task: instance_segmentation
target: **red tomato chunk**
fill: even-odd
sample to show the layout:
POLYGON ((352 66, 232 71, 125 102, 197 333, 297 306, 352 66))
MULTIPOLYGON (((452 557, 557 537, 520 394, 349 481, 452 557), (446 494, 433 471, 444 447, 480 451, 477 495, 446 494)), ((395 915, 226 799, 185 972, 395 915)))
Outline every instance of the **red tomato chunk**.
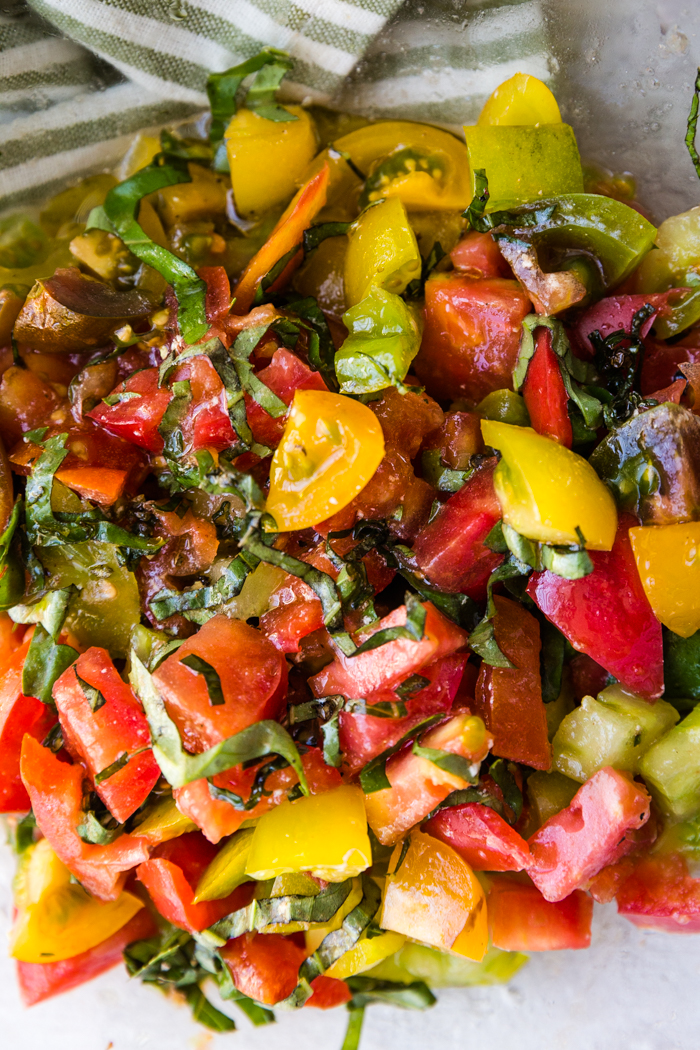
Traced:
POLYGON ((220 953, 230 971, 234 984, 239 991, 261 1003, 272 1005, 281 1001, 291 994, 298 982, 298 972, 306 954, 305 950, 297 944, 293 937, 276 934, 253 934, 249 933, 229 941, 220 953))
POLYGON ((531 867, 532 859, 528 843, 494 810, 479 803, 469 803, 440 810, 422 829, 450 846, 474 869, 501 872, 527 870, 531 867))
POLYGON ((493 945, 504 950, 530 952, 586 948, 590 947, 593 900, 581 890, 576 890, 568 897, 556 903, 548 902, 535 886, 519 882, 506 875, 494 876, 487 900, 488 913, 493 945))

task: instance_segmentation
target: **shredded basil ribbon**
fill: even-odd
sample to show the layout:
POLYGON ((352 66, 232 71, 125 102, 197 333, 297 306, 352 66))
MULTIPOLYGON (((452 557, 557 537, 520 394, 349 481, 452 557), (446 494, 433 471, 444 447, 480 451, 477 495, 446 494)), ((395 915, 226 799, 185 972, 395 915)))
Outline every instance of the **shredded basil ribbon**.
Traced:
POLYGON ((211 664, 195 654, 190 654, 181 658, 180 663, 192 670, 194 673, 203 677, 206 685, 209 697, 210 703, 213 706, 221 705, 225 703, 225 699, 219 674, 211 664))
POLYGON ((178 788, 196 780, 213 776, 242 763, 271 754, 278 754, 285 758, 296 771, 302 793, 308 796, 309 790, 299 753, 294 742, 286 730, 276 722, 267 720, 256 723, 200 754, 192 755, 184 751, 177 728, 167 713, 164 703, 150 674, 136 654, 132 650, 130 681, 143 706, 151 732, 153 754, 163 774, 173 788, 178 788))
MULTIPOLYGON (((283 107, 276 104, 274 98, 283 78, 293 63, 286 52, 268 46, 247 60, 221 73, 214 73, 209 76, 206 87, 212 115, 209 137, 213 147, 222 141, 227 124, 237 111, 237 94, 244 79, 253 74, 257 74, 246 96, 245 105, 260 116, 273 121, 297 121, 297 117, 283 107)), ((216 169, 223 170, 217 154, 216 169)))
POLYGON ((187 343, 194 343, 203 337, 208 329, 205 306, 207 286, 189 265, 168 250, 158 245, 148 237, 135 218, 142 198, 161 189, 192 181, 185 163, 177 168, 170 165, 142 169, 109 191, 103 206, 93 209, 88 220, 87 229, 98 228, 117 235, 132 253, 163 276, 172 286, 178 301, 178 321, 181 333, 187 343))
POLYGON ((412 746, 412 753, 427 760, 438 768, 471 784, 476 784, 478 780, 478 770, 475 774, 472 763, 465 757, 445 750, 422 747, 415 739, 412 746))
POLYGON ((381 893, 373 879, 366 874, 362 876, 363 897, 359 904, 346 916, 340 928, 326 935, 318 948, 302 965, 299 972, 300 982, 304 981, 310 984, 316 977, 321 975, 336 961, 356 944, 378 911, 381 899, 381 893))
POLYGON ((370 761, 361 771, 359 775, 360 783, 366 795, 387 788, 391 788, 391 784, 386 773, 386 764, 389 758, 399 751, 409 742, 446 717, 443 712, 428 717, 409 729, 393 746, 387 749, 370 761))
POLYGON ((700 158, 695 143, 697 131, 699 111, 700 89, 700 68, 698 68, 694 86, 693 96, 687 122, 687 128, 684 140, 697 175, 700 179, 700 158))
POLYGON ((76 669, 75 673, 78 685, 88 702, 92 712, 94 713, 102 707, 106 702, 106 698, 97 687, 91 685, 80 676, 76 669))
POLYGON ((295 922, 328 924, 349 897, 354 881, 349 879, 339 883, 331 883, 317 894, 306 896, 293 895, 278 897, 269 897, 252 901, 249 905, 225 916, 206 931, 206 939, 221 946, 231 939, 249 932, 260 931, 271 925, 285 925, 295 922))

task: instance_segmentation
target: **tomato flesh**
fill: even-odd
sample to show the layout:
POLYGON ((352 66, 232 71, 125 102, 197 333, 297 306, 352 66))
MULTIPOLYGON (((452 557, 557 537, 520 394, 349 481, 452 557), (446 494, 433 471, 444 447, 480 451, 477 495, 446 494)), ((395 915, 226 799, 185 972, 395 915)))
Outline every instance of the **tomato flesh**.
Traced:
POLYGON ((624 880, 617 894, 618 912, 639 927, 679 933, 700 933, 700 879, 690 877, 685 859, 678 854, 648 856, 638 862, 630 876, 624 880))
POLYGON ((25 643, 4 664, 2 682, 0 686, 0 813, 27 811, 30 807, 30 800, 20 774, 20 758, 23 740, 26 733, 40 742, 56 722, 53 709, 34 697, 27 697, 22 694, 22 671, 29 643, 25 643))
POLYGON ((493 945, 504 950, 530 952, 586 948, 590 947, 593 900, 579 889, 563 900, 555 903, 547 901, 535 886, 518 882, 506 875, 495 875, 488 896, 488 913, 493 945))
POLYGON ((292 937, 275 934, 254 934, 248 933, 229 941, 219 952, 230 971, 234 984, 240 992, 261 1003, 273 1005, 288 997, 297 985, 299 969, 306 955, 305 949, 299 946, 292 937))
POLYGON ((441 810, 423 827, 426 832, 449 845, 475 870, 500 871, 513 871, 528 870, 533 862, 527 842, 493 809, 479 803, 467 803, 441 810))
POLYGON ((549 436, 558 441, 566 447, 571 448, 573 437, 572 427, 568 412, 568 396, 562 377, 559 360, 552 347, 552 333, 548 328, 538 327, 535 336, 535 352, 529 365, 523 389, 523 396, 530 418, 532 427, 539 433, 549 436))

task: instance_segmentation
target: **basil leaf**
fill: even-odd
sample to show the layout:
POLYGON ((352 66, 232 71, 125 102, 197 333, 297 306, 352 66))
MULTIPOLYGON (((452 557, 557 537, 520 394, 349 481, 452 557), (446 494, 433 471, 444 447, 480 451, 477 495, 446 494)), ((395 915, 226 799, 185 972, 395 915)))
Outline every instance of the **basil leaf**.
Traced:
POLYGON ((135 399, 139 399, 143 396, 142 394, 134 391, 128 391, 124 390, 122 392, 111 394, 101 400, 103 403, 110 407, 135 399))
POLYGON ((47 748, 56 754, 64 747, 64 741, 60 722, 57 722, 48 733, 42 742, 42 746, 47 748))
POLYGON ((272 753, 284 757, 296 771, 302 791, 306 796, 309 791, 302 763, 296 746, 286 730, 278 723, 268 720, 261 721, 228 738, 201 754, 191 755, 184 751, 177 728, 168 715, 163 701, 150 675, 136 654, 132 652, 129 680, 142 704, 150 727, 153 753, 163 774, 172 787, 181 787, 197 779, 208 778, 240 764, 272 753))
POLYGON ((414 696, 414 694, 420 691, 430 684, 430 679, 418 674, 413 674, 393 690, 401 700, 406 700, 414 696))
POLYGON ((580 579, 592 573, 594 569, 594 565, 587 551, 583 548, 571 548, 542 545, 541 550, 542 566, 562 578, 573 580, 580 579))
POLYGON ((256 376, 250 363, 249 358, 253 350, 268 329, 271 325, 263 325, 244 329, 237 337, 233 345, 228 351, 240 383, 241 388, 274 418, 280 418, 288 412, 288 406, 256 376))
POLYGON ((256 806, 263 796, 272 793, 265 790, 267 777, 277 770, 288 767, 289 763, 281 756, 263 764, 256 775, 247 801, 237 794, 227 789, 219 787, 209 781, 209 795, 216 800, 225 801, 240 811, 250 811, 256 806))
POLYGON ((217 922, 205 932, 205 936, 224 944, 230 939, 249 932, 260 931, 273 924, 285 925, 295 922, 328 924, 346 901, 352 889, 353 879, 348 879, 339 883, 331 883, 316 895, 302 896, 294 895, 278 897, 269 897, 253 900, 249 905, 226 916, 217 922))
POLYGON ((0 537, 0 610, 6 610, 16 604, 23 597, 25 586, 25 574, 21 556, 21 534, 16 533, 23 507, 23 500, 19 497, 15 502, 7 525, 0 537))
POLYGON ((154 651, 148 663, 148 671, 153 673, 160 665, 166 659, 174 652, 178 650, 182 644, 184 644, 185 638, 174 639, 161 646, 154 651))
POLYGON ((519 576, 526 575, 530 572, 530 566, 518 560, 515 556, 511 555, 509 559, 504 562, 491 573, 487 586, 487 606, 485 615, 469 636, 468 644, 477 655, 481 656, 483 661, 492 666, 511 668, 515 666, 501 650, 496 642, 494 630, 493 619, 496 613, 496 608, 493 599, 493 586, 498 582, 519 576))
POLYGON ((303 240, 303 250, 305 256, 318 247, 322 242, 331 237, 345 236, 353 223, 349 222, 336 221, 332 222, 318 223, 309 227, 304 231, 303 240))
POLYGON ((217 976, 218 988, 222 999, 234 1002, 256 1028, 276 1021, 274 1012, 256 1002, 237 990, 234 985, 227 965, 224 962, 217 976))
POLYGON ((75 674, 78 683, 84 695, 88 702, 92 712, 94 713, 102 707, 106 703, 106 699, 99 689, 91 685, 82 678, 81 678, 76 669, 75 674))
POLYGON ((410 837, 406 837, 403 841, 400 853, 395 866, 392 872, 386 874, 396 875, 402 866, 410 847, 410 837))
POLYGON ((131 758, 149 749, 145 747, 130 754, 126 751, 119 755, 117 759, 102 771, 95 775, 94 780, 96 785, 101 783, 113 776, 127 765, 131 758))
POLYGON ((219 674, 211 664, 195 654, 189 654, 181 659, 180 663, 204 678, 208 691, 210 703, 213 706, 221 705, 225 703, 225 699, 219 674))
POLYGON ((496 553, 507 553, 509 549, 504 537, 503 527, 504 523, 501 519, 494 525, 486 537, 483 541, 484 545, 496 553))
POLYGON ((463 214, 463 216, 467 221, 469 226, 479 232, 486 232, 481 229, 490 194, 485 169, 475 169, 474 173, 475 193, 470 204, 463 214))
POLYGON ((321 602, 324 618, 324 623, 331 633, 343 630, 342 605, 335 582, 331 576, 284 552, 269 547, 252 535, 241 542, 244 549, 252 553, 263 562, 275 565, 287 572, 303 580, 314 592, 321 602))
POLYGON ((470 803, 485 805, 504 817, 504 808, 501 800, 482 787, 477 786, 464 789, 460 789, 452 792, 425 817, 422 822, 426 822, 440 810, 470 803))
POLYGON ((234 1021, 211 1004, 198 985, 194 984, 185 989, 185 997, 191 1009, 194 1020, 211 1030, 217 1032, 227 1032, 235 1030, 236 1026, 234 1021))
POLYGON ((338 959, 354 946, 367 928, 379 909, 381 898, 380 890, 372 878, 364 874, 362 877, 363 897, 359 904, 346 916, 340 928, 326 935, 318 948, 302 965, 299 972, 300 981, 312 982, 316 977, 322 974, 338 959))
POLYGON ((475 774, 473 764, 463 756, 440 749, 426 748, 419 745, 418 740, 413 740, 412 753, 429 761, 438 768, 469 783, 474 784, 478 783, 478 769, 475 774))
POLYGON ((82 841, 89 844, 102 845, 108 845, 117 839, 124 831, 123 825, 119 825, 113 829, 105 828, 92 810, 91 810, 84 813, 82 822, 77 826, 76 830, 82 841))
POLYGON ((517 822, 521 815, 523 806, 523 795, 510 769, 510 764, 505 759, 499 758, 490 765, 488 772, 502 792, 505 802, 513 812, 514 816, 513 824, 517 822))
POLYGON ((166 187, 192 181, 184 163, 181 170, 171 166, 149 167, 139 171, 110 190, 105 200, 102 213, 109 224, 110 232, 116 234, 141 261, 151 266, 171 284, 178 302, 178 321, 181 333, 186 342, 193 343, 203 337, 208 329, 205 307, 206 285, 189 265, 168 250, 158 245, 148 237, 135 218, 141 200, 150 194, 166 187))
POLYGON ((432 1006, 438 1001, 426 984, 422 981, 415 981, 409 984, 380 980, 370 976, 358 975, 346 979, 347 984, 353 992, 353 1003, 358 1003, 360 1008, 374 1002, 380 1002, 407 1009, 418 1009, 422 1010, 432 1006))
POLYGON ((70 646, 55 643, 52 637, 42 625, 37 625, 35 629, 25 661, 22 676, 22 693, 26 696, 33 696, 49 706, 54 703, 52 695, 53 686, 67 668, 77 660, 79 653, 70 646))
MULTIPOLYGON (((35 462, 26 483, 25 500, 25 508, 26 530, 29 541, 34 545, 38 542, 40 532, 48 532, 60 531, 51 506, 51 498, 54 475, 68 454, 65 444, 68 435, 64 433, 50 438, 45 444, 42 452, 35 462)), ((69 539, 66 532, 63 539, 69 539)))
POLYGON ((391 641, 402 639, 406 639, 418 642, 423 640, 427 611, 415 595, 407 592, 405 596, 405 601, 407 614, 405 624, 379 630, 368 638, 350 655, 354 657, 377 648, 391 641))
POLYGON ((209 586, 191 588, 180 591, 165 589, 157 593, 149 603, 149 608, 157 620, 164 620, 176 613, 188 614, 195 611, 213 609, 231 600, 239 594, 247 577, 253 569, 239 554, 226 568, 218 580, 209 586))
POLYGON ((365 1007, 352 1005, 348 1004, 348 1022, 341 1050, 359 1050, 364 1019, 365 1007))
POLYGON ((36 819, 31 809, 30 812, 23 817, 14 825, 14 829, 10 828, 11 845, 16 855, 20 855, 25 852, 28 848, 34 844, 34 830, 37 826, 36 819))
POLYGON ((441 243, 436 241, 433 244, 427 256, 422 264, 420 277, 413 280, 407 285, 404 294, 405 298, 410 299, 418 298, 424 295, 424 291, 426 282, 432 272, 446 255, 441 243))
POLYGON ((173 396, 168 405, 157 429, 164 442, 164 455, 168 458, 180 459, 184 452, 184 439, 182 431, 182 424, 192 400, 191 386, 189 380, 177 381, 172 384, 172 390, 173 396))
POLYGON ((9 616, 15 623, 28 624, 41 624, 55 640, 59 634, 64 622, 72 591, 70 587, 48 592, 37 602, 27 605, 17 605, 8 610, 9 616))
POLYGON ((386 764, 389 758, 404 747, 407 743, 438 722, 444 719, 444 714, 440 713, 427 717, 407 731, 398 742, 374 758, 360 771, 359 778, 363 791, 367 794, 392 786, 386 774, 386 764))
POLYGON ((336 351, 327 321, 315 298, 311 297, 303 298, 287 296, 290 310, 304 323, 311 333, 308 350, 309 366, 319 372, 330 391, 338 391, 338 384, 334 364, 336 351))

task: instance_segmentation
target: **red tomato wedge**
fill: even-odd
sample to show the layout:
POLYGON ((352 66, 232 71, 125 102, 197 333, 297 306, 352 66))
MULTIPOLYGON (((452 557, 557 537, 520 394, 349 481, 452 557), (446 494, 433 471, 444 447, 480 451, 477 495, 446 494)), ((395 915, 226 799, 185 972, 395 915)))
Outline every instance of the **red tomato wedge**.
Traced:
POLYGON ((286 694, 287 666, 284 658, 260 632, 242 621, 218 614, 206 623, 156 670, 154 678, 171 717, 175 721, 186 748, 196 753, 203 751, 258 721, 277 717, 286 694), (212 704, 204 677, 181 662, 189 655, 195 655, 210 665, 219 676, 225 703, 212 704))
MULTIPOLYGON (((380 689, 390 689, 424 666, 465 646, 468 634, 439 612, 429 601, 423 604, 427 612, 423 640, 397 639, 354 657, 346 657, 340 652, 331 664, 309 680, 309 685, 317 697, 340 693, 349 698, 363 698, 380 689)), ((406 623, 406 606, 401 606, 382 619, 370 633, 406 623)))
POLYGON ((234 984, 239 991, 257 1001, 269 1005, 280 1002, 292 993, 298 982, 298 971, 306 956, 305 949, 299 946, 293 937, 276 934, 253 934, 249 933, 231 940, 220 951, 221 956, 229 968, 234 984))
POLYGON ((529 870, 530 877, 548 901, 561 901, 575 889, 580 887, 607 865, 621 857, 620 847, 627 833, 641 827, 649 818, 651 800, 645 789, 610 767, 606 767, 593 775, 577 792, 569 806, 550 818, 528 841, 535 862, 529 870))
POLYGON ((472 230, 461 239, 449 255, 455 269, 463 272, 469 277, 506 277, 511 276, 511 271, 491 233, 479 233, 472 230))
POLYGON ((648 856, 637 863, 632 873, 623 883, 617 894, 618 912, 639 927, 679 933, 700 933, 700 879, 691 877, 685 859, 678 854, 648 856))
POLYGON ((214 327, 222 324, 230 312, 231 304, 231 292, 229 278, 224 266, 205 266, 198 269, 197 274, 207 285, 205 308, 207 321, 214 327))
POLYGON ((117 395, 127 395, 112 406, 102 402, 86 414, 110 433, 152 453, 160 453, 163 449, 163 441, 158 429, 171 398, 171 393, 168 388, 158 384, 158 368, 149 368, 133 373, 112 392, 117 395))
POLYGON ((352 993, 346 983, 341 980, 321 975, 311 981, 312 995, 305 1004, 306 1007, 313 1007, 321 1009, 330 1009, 344 1004, 352 998, 352 993))
POLYGON ((149 858, 146 840, 125 833, 108 845, 101 846, 83 843, 76 830, 82 819, 83 783, 85 772, 81 765, 70 765, 60 760, 30 736, 26 735, 22 744, 21 765, 22 778, 29 795, 38 826, 59 858, 91 894, 103 900, 115 900, 122 891, 127 871, 149 858))
POLYGON ((656 619, 642 587, 628 536, 629 528, 637 522, 630 515, 621 515, 614 545, 610 552, 590 551, 594 572, 578 580, 568 580, 547 571, 533 573, 528 583, 527 594, 544 614, 569 640, 575 649, 588 655, 618 679, 624 687, 649 699, 655 699, 663 693, 663 651, 661 623, 656 619))
POLYGON ((34 697, 24 696, 22 692, 22 671, 29 643, 27 642, 14 652, 4 664, 0 686, 0 813, 27 811, 30 807, 30 800, 20 774, 20 758, 24 736, 28 734, 40 742, 57 721, 53 709, 34 697))
MULTIPOLYGON (((323 168, 297 193, 263 246, 247 266, 235 288, 235 300, 232 311, 238 315, 247 313, 253 304, 255 293, 261 280, 275 265, 284 256, 296 246, 300 248, 304 231, 310 226, 316 215, 326 203, 329 174, 329 164, 324 164, 323 168)), ((290 262, 273 286, 276 290, 302 260, 300 251, 290 262)))
POLYGON ((433 520, 419 532, 413 544, 413 548, 418 565, 432 584, 444 590, 466 593, 478 600, 485 598, 485 589, 490 573, 503 562, 503 555, 492 552, 483 542, 502 515, 493 484, 493 475, 497 460, 491 459, 484 462, 467 481, 464 486, 444 503, 433 520))
MULTIPOLYGON (((312 370, 293 353, 283 347, 276 350, 268 366, 257 373, 258 379, 289 406, 297 390, 314 390, 327 391, 327 387, 320 374, 312 370)), ((247 392, 244 397, 248 422, 255 440, 268 447, 275 448, 281 439, 286 420, 284 416, 274 418, 259 405, 247 392)))
POLYGON ((25 1006, 31 1006, 76 987, 123 963, 123 951, 131 943, 154 936, 158 933, 156 923, 146 908, 142 908, 123 927, 104 942, 74 957, 56 962, 38 963, 16 962, 20 993, 25 1006))
POLYGON ((449 845, 475 870, 485 870, 498 872, 528 870, 533 862, 528 843, 494 810, 479 803, 467 803, 441 810, 424 825, 423 830, 449 845))
POLYGON ((559 360, 552 347, 552 333, 547 327, 538 327, 535 336, 535 352, 529 364, 523 388, 523 396, 530 418, 532 427, 539 433, 550 437, 571 449, 573 438, 572 426, 568 413, 568 397, 562 376, 559 360))
POLYGON ((506 875, 495 875, 487 899, 488 914, 493 946, 510 951, 535 952, 568 949, 583 949, 590 947, 593 900, 581 890, 576 890, 568 897, 557 903, 548 902, 535 886, 522 883, 506 875))
POLYGON ((487 727, 494 737, 493 754, 515 761, 522 762, 536 769, 549 770, 551 763, 551 750, 548 738, 545 707, 542 700, 540 673, 540 635, 538 622, 523 606, 503 596, 495 595, 496 616, 494 622, 495 638, 501 650, 513 664, 513 668, 494 667, 483 662, 476 687, 474 712, 482 717, 487 727))

